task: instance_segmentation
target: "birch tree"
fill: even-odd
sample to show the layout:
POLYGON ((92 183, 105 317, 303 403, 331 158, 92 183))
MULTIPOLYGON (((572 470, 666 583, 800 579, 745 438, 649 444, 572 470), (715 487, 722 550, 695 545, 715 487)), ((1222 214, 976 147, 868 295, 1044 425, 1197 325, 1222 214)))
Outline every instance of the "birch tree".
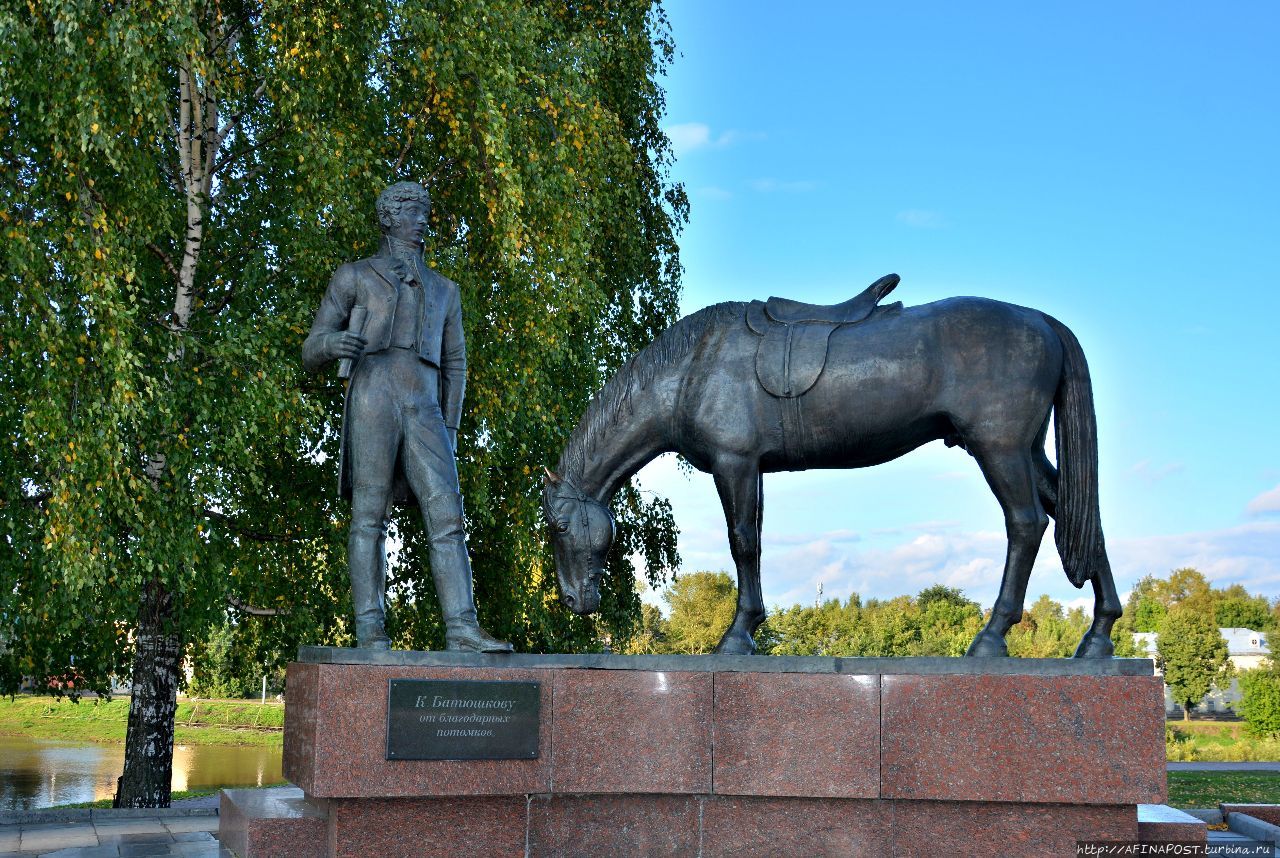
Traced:
MULTIPOLYGON (((306 379, 299 366, 299 347, 329 275, 340 262, 375 252, 378 235, 371 204, 382 187, 405 177, 427 185, 435 202, 427 256, 461 287, 471 360, 460 467, 483 623, 524 648, 565 650, 628 637, 640 612, 629 558, 640 554, 655 581, 675 562, 674 529, 666 502, 628 490, 617 500, 623 551, 615 552, 613 584, 599 621, 571 616, 558 605, 538 511, 538 465, 555 461, 560 444, 602 379, 675 317, 680 269, 675 237, 688 212, 682 188, 671 182, 658 79, 673 50, 661 7, 637 0, 571 3, 506 0, 292 4, 238 0, 167 3, 0 2, 0 412, 0 636, 0 682, 5 690, 74 672, 91 688, 106 690, 110 675, 131 675, 133 695, 119 805, 167 805, 175 702, 186 646, 217 623, 255 624, 264 647, 287 653, 299 643, 350 643, 344 549, 347 508, 337 498, 335 470, 342 390, 336 378, 306 379)), ((404 547, 392 572, 393 629, 399 647, 439 646, 442 637, 422 535, 410 519, 398 527, 404 547)))

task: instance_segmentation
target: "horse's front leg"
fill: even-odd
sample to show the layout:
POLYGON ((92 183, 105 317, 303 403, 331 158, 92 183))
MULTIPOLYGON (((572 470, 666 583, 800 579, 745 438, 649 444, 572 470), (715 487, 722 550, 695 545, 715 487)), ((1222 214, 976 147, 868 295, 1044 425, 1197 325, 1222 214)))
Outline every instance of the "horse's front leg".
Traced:
POLYGON ((719 466, 714 470, 714 478, 726 519, 731 551, 736 567, 738 583, 737 607, 734 620, 716 648, 717 653, 753 654, 755 650, 753 634, 765 618, 760 579, 760 540, 762 516, 762 476, 757 463, 735 462, 731 467, 719 466))

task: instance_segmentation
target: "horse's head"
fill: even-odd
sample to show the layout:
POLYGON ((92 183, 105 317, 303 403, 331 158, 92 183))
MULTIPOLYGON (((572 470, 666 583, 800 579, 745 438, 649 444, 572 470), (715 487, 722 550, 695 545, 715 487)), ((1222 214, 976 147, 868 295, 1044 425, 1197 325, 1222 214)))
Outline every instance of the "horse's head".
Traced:
POLYGON ((600 600, 600 581, 604 573, 604 564, 615 535, 613 516, 607 507, 581 491, 568 480, 548 470, 542 499, 544 511, 550 527, 558 580, 564 604, 575 613, 586 616, 598 609, 600 600))

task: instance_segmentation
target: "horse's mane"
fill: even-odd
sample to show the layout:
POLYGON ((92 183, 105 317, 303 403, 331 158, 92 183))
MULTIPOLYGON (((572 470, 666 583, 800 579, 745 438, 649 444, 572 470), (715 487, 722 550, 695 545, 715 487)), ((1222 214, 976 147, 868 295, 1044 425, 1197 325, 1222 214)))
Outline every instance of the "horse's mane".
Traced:
POLYGON ((708 330, 723 326, 734 318, 742 322, 745 306, 743 302, 725 302, 701 309, 675 322, 619 369, 593 398, 570 436, 557 466, 558 472, 563 475, 580 475, 585 467, 587 454, 601 435, 632 414, 631 399, 634 393, 645 390, 662 371, 678 363, 692 351, 708 330))

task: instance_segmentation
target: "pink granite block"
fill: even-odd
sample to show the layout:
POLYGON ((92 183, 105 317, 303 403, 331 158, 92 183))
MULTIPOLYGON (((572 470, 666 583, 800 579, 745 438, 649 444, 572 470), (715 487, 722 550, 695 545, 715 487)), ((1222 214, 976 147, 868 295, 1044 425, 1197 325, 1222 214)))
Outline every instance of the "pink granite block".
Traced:
POLYGON ((599 856, 647 858, 651 857, 697 855, 699 832, 699 798, 691 796, 636 795, 574 796, 535 796, 530 805, 529 836, 529 856, 552 858, 595 858, 599 856))
POLYGON ((218 839, 242 858, 313 858, 327 853, 327 809, 323 801, 307 800, 300 789, 285 787, 262 790, 258 789, 224 790, 220 797, 218 839))
POLYGON ((548 671, 523 669, 431 667, 321 664, 317 665, 289 665, 288 697, 301 696, 295 722, 307 721, 296 736, 286 723, 285 776, 312 796, 332 798, 497 795, 520 795, 550 791, 552 684, 548 671), (541 720, 538 758, 515 760, 386 760, 389 678, 536 681, 541 682, 541 720), (317 668, 313 673, 296 667, 317 668))
POLYGON ((1274 825, 1280 825, 1280 805, 1267 804, 1221 803, 1220 808, 1224 818, 1233 813, 1239 813, 1246 814, 1255 818, 1274 825))
POLYGON ((524 796, 394 799, 334 799, 329 802, 329 841, 331 858, 453 858, 524 858, 526 851, 527 802, 524 796))
POLYGON ((316 664, 290 663, 287 668, 287 674, 282 764, 283 775, 292 783, 308 787, 314 782, 314 771, 317 715, 316 698, 319 688, 319 672, 322 666, 316 664))
POLYGON ((742 858, 794 858, 798 856, 892 856, 892 805, 878 800, 729 797, 716 796, 703 800, 702 858, 742 858))
POLYGON ((1071 805, 971 802, 893 801, 893 818, 895 833, 892 853, 897 858, 948 856, 952 858, 1003 856, 1030 858, 1076 856, 1076 842, 1085 840, 1133 842, 1137 835, 1137 818, 1132 806, 1106 805, 1071 805))
POLYGON ((718 673, 714 679, 713 793, 720 795, 787 796, 846 798, 878 798, 880 785, 880 693, 878 676, 767 673, 718 673))
POLYGON ((555 677, 551 792, 560 793, 709 793, 711 786, 711 743, 712 673, 591 670, 559 671, 555 677))
POLYGON ((1143 843, 1186 843, 1190 842, 1201 843, 1207 842, 1207 824, 1202 820, 1182 811, 1166 805, 1142 804, 1137 806, 1138 838, 1143 843))
POLYGON ((998 675, 887 675, 882 678, 881 797, 889 798, 1084 804, 1119 804, 1160 803, 1166 798, 1162 681, 1156 677, 998 675))

